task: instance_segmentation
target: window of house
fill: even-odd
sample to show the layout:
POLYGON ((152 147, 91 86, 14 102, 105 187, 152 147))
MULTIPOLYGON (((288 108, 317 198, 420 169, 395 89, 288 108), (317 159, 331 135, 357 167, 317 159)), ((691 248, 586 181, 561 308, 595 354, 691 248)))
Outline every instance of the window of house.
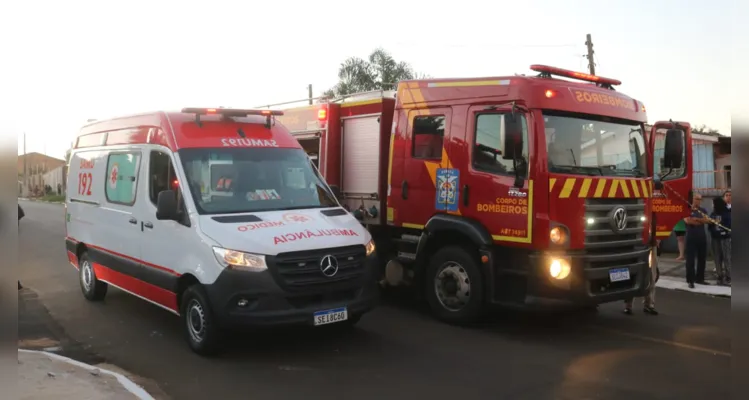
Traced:
POLYGON ((731 188, 731 165, 726 165, 725 167, 724 165, 725 177, 725 183, 727 188, 731 188))
POLYGON ((446 118, 442 115, 435 115, 431 116, 415 116, 413 120, 413 136, 412 157, 422 159, 441 159, 445 129, 446 118))
POLYGON ((117 153, 111 153, 108 158, 105 191, 106 198, 108 202, 118 204, 131 206, 135 203, 139 168, 140 164, 141 156, 140 152, 119 152, 117 153))
POLYGON ((511 122, 509 113, 484 113, 477 116, 476 123, 472 165, 477 170, 498 174, 515 175, 517 169, 521 177, 528 177, 528 135, 527 122, 524 116, 517 114, 515 122, 511 122), (505 134, 510 129, 521 129, 523 139, 522 156, 517 160, 511 160, 503 159, 502 151, 505 134))

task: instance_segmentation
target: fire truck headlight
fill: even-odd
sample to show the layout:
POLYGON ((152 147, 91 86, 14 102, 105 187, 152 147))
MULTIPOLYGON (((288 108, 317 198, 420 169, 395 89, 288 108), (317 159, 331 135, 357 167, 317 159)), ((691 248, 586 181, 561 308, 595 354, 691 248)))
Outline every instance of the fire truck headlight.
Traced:
POLYGON ((567 232, 561 226, 555 226, 550 231, 550 240, 552 244, 557 245, 561 245, 565 244, 568 238, 567 232))
POLYGON ((562 280, 569 276, 571 271, 571 267, 569 259, 561 258, 552 258, 549 263, 549 273, 551 277, 555 279, 562 280))

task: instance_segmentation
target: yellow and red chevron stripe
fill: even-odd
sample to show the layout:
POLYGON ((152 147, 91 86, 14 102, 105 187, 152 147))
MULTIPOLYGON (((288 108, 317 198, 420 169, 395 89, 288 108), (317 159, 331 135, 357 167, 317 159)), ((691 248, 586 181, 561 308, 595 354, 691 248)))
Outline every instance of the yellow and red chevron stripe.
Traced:
POLYGON ((642 179, 621 179, 599 178, 550 178, 549 182, 550 198, 649 198, 652 193, 652 180, 642 179))

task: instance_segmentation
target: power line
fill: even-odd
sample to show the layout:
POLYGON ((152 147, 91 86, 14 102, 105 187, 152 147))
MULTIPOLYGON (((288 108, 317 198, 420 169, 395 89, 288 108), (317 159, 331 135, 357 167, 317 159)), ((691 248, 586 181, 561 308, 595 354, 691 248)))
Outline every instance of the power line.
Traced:
POLYGON ((501 47, 537 48, 566 48, 579 47, 579 45, 571 44, 518 44, 496 43, 495 42, 489 43, 458 44, 445 44, 439 43, 431 44, 427 44, 412 42, 395 42, 396 46, 428 47, 438 47, 442 48, 447 47, 459 48, 480 47, 490 47, 494 48, 501 47))

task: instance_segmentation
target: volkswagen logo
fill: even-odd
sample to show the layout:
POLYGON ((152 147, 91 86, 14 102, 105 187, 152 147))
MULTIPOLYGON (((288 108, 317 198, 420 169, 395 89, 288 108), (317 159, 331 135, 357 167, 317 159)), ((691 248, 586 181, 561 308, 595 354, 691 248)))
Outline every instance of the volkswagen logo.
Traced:
POLYGON ((326 255, 321 259, 319 263, 322 274, 328 277, 332 277, 336 275, 338 271, 339 267, 337 259, 332 255, 326 255))
POLYGON ((617 232, 623 231, 627 226, 628 221, 627 210, 622 207, 618 207, 613 210, 611 217, 611 225, 613 230, 617 232))

